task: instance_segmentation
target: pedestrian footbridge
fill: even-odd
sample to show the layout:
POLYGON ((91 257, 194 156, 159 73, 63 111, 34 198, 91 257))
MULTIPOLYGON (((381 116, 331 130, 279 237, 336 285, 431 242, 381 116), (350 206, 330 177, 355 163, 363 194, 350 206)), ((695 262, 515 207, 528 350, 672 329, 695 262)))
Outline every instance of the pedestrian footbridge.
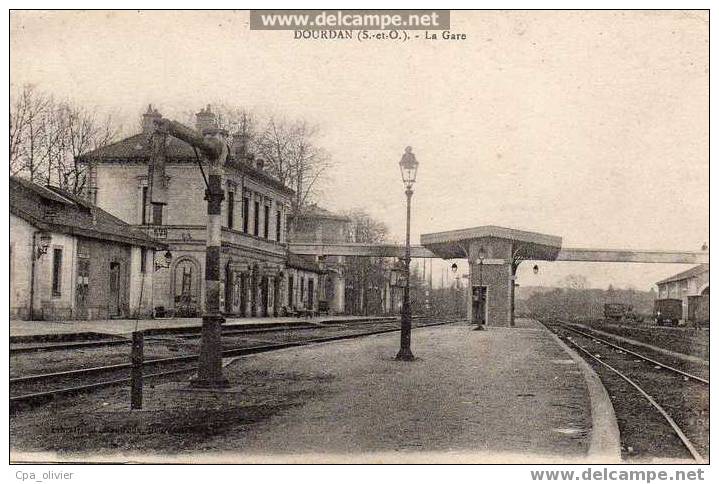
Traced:
MULTIPOLYGON (((515 229, 489 225, 478 227, 425 234, 420 237, 421 245, 410 246, 410 257, 419 258, 467 259, 470 268, 468 291, 472 292, 468 300, 467 314, 469 319, 475 322, 503 326, 514 325, 514 293, 516 270, 522 261, 556 261, 699 264, 709 262, 709 252, 685 251, 600 249, 562 247, 562 237, 515 229)), ((291 243, 289 247, 292 252, 299 255, 332 256, 404 257, 404 245, 348 243, 337 244, 291 243)))

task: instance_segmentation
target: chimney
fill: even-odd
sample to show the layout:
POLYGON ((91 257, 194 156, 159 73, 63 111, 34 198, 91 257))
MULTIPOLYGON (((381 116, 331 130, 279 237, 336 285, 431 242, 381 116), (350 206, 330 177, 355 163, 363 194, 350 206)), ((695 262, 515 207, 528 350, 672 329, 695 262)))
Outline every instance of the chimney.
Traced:
POLYGON ((205 131, 218 128, 217 120, 216 115, 212 113, 209 103, 204 110, 203 108, 199 113, 196 114, 196 130, 202 134, 204 134, 205 131))
POLYGON ((154 129, 154 121, 160 119, 162 117, 158 110, 153 108, 149 103, 147 113, 143 114, 142 123, 142 132, 146 134, 152 133, 154 129))
POLYGON ((236 161, 244 161, 247 157, 247 137, 242 134, 237 133, 233 134, 231 144, 231 150, 232 158, 236 161))

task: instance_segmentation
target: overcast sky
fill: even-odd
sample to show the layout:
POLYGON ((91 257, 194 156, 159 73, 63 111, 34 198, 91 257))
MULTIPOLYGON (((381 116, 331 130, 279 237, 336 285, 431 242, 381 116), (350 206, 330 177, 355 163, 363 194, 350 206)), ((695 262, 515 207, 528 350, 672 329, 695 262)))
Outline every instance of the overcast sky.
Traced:
MULTIPOLYGON (((217 99, 259 111, 304 118, 321 126, 320 142, 333 157, 332 179, 326 185, 322 204, 333 211, 361 206, 388 224, 395 239, 402 240, 405 201, 397 164, 406 145, 412 145, 420 165, 413 206, 412 239, 418 243, 420 233, 492 224, 563 236, 564 246, 637 249, 697 250, 708 237, 708 18, 704 12, 452 12, 452 32, 468 34, 465 41, 376 42, 295 40, 291 31, 249 31, 246 12, 116 12, 15 12, 11 19, 11 84, 32 83, 59 96, 118 115, 131 132, 147 103, 154 103, 164 115, 179 117, 217 99)), ((620 285, 642 288, 687 266, 578 263, 544 263, 536 277, 527 263, 518 274, 522 285, 555 284, 568 273, 584 274, 592 286, 620 285)))

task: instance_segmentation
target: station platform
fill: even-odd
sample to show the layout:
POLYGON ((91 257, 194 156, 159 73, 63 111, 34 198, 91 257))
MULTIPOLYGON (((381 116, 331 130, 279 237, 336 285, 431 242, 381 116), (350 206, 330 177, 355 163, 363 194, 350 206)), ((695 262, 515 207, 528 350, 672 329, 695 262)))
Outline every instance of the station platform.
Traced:
MULTIPOLYGON (((10 337, 23 336, 37 336, 46 335, 91 333, 113 335, 127 335, 135 331, 146 330, 201 327, 202 318, 174 318, 170 319, 128 319, 53 321, 32 321, 10 320, 10 337)), ((323 324, 336 321, 359 322, 386 317, 384 316, 361 316, 323 315, 309 318, 295 317, 269 317, 227 318, 224 327, 289 325, 296 324, 323 324)))
POLYGON ((36 426, 44 445, 68 446, 61 434, 48 434, 44 429, 55 424, 81 430, 82 443, 96 450, 92 457, 95 461, 246 463, 396 463, 614 463, 620 460, 619 437, 616 420, 609 398, 589 366, 543 326, 531 320, 518 320, 518 327, 475 331, 466 323, 414 329, 412 347, 417 360, 410 362, 394 361, 400 334, 384 334, 340 342, 326 343, 225 360, 225 373, 232 385, 224 391, 193 390, 185 379, 145 387, 143 410, 130 412, 126 398, 64 408, 39 425, 31 413, 13 424, 36 426))

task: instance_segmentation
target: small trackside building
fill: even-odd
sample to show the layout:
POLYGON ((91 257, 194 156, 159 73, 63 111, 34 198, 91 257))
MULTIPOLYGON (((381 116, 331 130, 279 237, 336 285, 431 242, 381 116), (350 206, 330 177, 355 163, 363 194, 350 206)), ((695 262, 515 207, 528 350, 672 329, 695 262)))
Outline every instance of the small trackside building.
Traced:
POLYGON ((56 187, 44 187, 20 178, 10 177, 10 319, 41 320, 58 320, 151 317, 153 310, 153 278, 155 267, 155 252, 164 250, 165 246, 87 201, 77 196, 56 187))
MULTIPOLYGON (((351 219, 346 216, 337 214, 313 204, 301 213, 291 216, 289 226, 289 240, 293 243, 343 243, 352 241, 351 226, 351 219)), ((319 256, 314 259, 324 271, 319 280, 322 305, 326 305, 326 309, 334 314, 345 314, 345 293, 347 268, 345 256, 319 256)), ((288 268, 295 258, 289 257, 288 262, 288 268)))
POLYGON ((657 301, 663 301, 672 300, 677 301, 677 306, 681 301, 682 322, 705 323, 709 321, 709 264, 701 264, 657 282, 658 292, 657 301))
POLYGON ((320 301, 323 301, 325 296, 320 283, 322 278, 326 273, 314 259, 312 256, 301 256, 288 252, 285 273, 285 277, 287 281, 287 300, 283 313, 304 310, 316 312, 320 309, 320 301))

